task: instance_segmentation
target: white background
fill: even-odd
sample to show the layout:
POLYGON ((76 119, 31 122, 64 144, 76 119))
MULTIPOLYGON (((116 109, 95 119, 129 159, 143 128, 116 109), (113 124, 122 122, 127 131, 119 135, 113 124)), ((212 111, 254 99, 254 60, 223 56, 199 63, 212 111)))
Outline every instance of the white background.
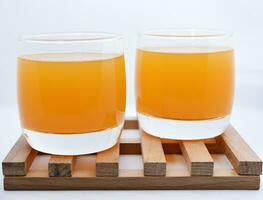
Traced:
MULTIPOLYGON (((136 46, 136 32, 151 28, 182 27, 221 28, 232 31, 234 35, 236 62, 236 93, 235 104, 232 117, 232 123, 241 131, 243 136, 263 159, 262 138, 263 118, 263 2, 259 0, 166 0, 64 0, 0 0, 0 156, 1 160, 20 133, 16 105, 16 62, 17 38, 22 34, 82 31, 106 31, 123 33, 125 40, 125 52, 128 89, 127 96, 127 115, 134 115, 135 111, 133 90, 134 68, 134 54, 136 46)), ((113 191, 109 192, 93 191, 69 192, 4 192, 0 184, 0 199, 53 199, 61 197, 65 199, 82 198, 89 199, 98 198, 118 199, 116 198, 134 199, 142 197, 157 198, 200 198, 207 197, 211 199, 218 198, 244 198, 263 199, 263 190, 257 191, 132 191, 113 191)))

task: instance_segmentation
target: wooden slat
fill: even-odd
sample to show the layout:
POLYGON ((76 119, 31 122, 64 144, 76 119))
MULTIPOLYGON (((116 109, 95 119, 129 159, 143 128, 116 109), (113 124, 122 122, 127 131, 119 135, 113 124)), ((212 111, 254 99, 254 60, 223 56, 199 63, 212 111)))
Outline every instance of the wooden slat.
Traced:
POLYGON ((241 175, 260 175, 262 172, 262 161, 237 132, 234 128, 230 125, 225 132, 221 136, 217 137, 217 140, 219 144, 223 150, 237 172, 241 175))
POLYGON ((214 164, 213 160, 206 147, 204 143, 200 141, 185 141, 180 143, 181 149, 184 156, 188 165, 190 172, 192 176, 212 176, 213 174, 214 164))
MULTIPOLYGON (((206 144, 216 144, 216 140, 214 138, 210 138, 208 139, 194 140, 195 141, 200 141, 206 144)), ((161 138, 162 143, 178 143, 182 141, 183 140, 177 140, 167 139, 161 138)))
POLYGON ((118 142, 116 145, 115 145, 111 148, 101 152, 97 153, 96 162, 96 176, 99 177, 117 177, 118 175, 119 168, 119 164, 120 146, 118 142))
POLYGON ((210 154, 223 154, 223 150, 222 149, 217 143, 213 144, 207 143, 209 144, 205 143, 206 147, 210 154))
POLYGON ((124 125, 124 129, 138 129, 138 122, 136 117, 130 117, 126 119, 124 125))
POLYGON ((144 175, 147 176, 165 176, 166 172, 166 161, 164 152, 162 147, 161 140, 158 138, 150 135, 142 131, 141 134, 141 147, 144 165, 144 175))
POLYGON ((68 156, 52 155, 50 158, 48 165, 48 173, 50 177, 71 177, 72 175, 73 168, 74 164, 74 157, 72 156, 68 156))
MULTIPOLYGON (((194 141, 199 141, 204 143, 210 154, 218 154, 223 153, 223 151, 220 146, 219 146, 214 138, 210 138, 208 139, 196 140, 194 141)), ((175 144, 176 146, 173 151, 172 149, 166 150, 169 152, 175 152, 180 154, 181 152, 179 145, 179 144, 181 141, 182 140, 178 140, 164 139, 162 137, 161 141, 164 147, 165 146, 172 146, 172 144, 175 144)))
MULTIPOLYGON (((225 158, 221 160, 214 156, 215 167, 213 176, 192 176, 185 165, 185 161, 181 155, 168 155, 164 156, 164 152, 170 154, 182 154, 180 141, 159 139, 142 132, 142 145, 139 138, 125 138, 120 140, 119 150, 121 154, 143 154, 144 162, 154 165, 149 167, 150 176, 144 176, 147 172, 147 167, 143 169, 139 168, 133 169, 118 169, 118 177, 96 177, 96 166, 99 162, 104 160, 108 164, 110 160, 114 160, 113 155, 116 151, 102 156, 103 159, 99 159, 99 155, 92 155, 78 156, 74 165, 74 170, 71 170, 71 177, 49 177, 48 170, 49 155, 34 155, 30 163, 35 159, 28 172, 25 176, 4 176, 4 190, 69 190, 94 189, 98 190, 105 189, 138 189, 211 189, 259 189, 260 183, 260 177, 257 175, 238 175, 225 158), (159 176, 160 172, 165 175, 159 176), (156 171, 156 166, 160 166, 161 170, 157 167, 156 171)), ((202 150, 206 147, 209 153, 222 153, 222 149, 226 152, 230 149, 228 157, 232 164, 236 162, 239 169, 249 166, 249 171, 260 168, 260 173, 262 164, 260 160, 251 149, 248 150, 245 142, 240 142, 240 137, 237 132, 235 137, 228 136, 227 132, 214 140, 207 140, 197 141, 202 143, 202 150), (239 152, 240 145, 244 152, 239 152), (249 156, 241 155, 248 152, 249 156), (261 165, 255 167, 255 159, 257 164, 261 165), (239 144, 234 144, 237 140, 239 144), (242 163, 243 158, 246 163, 242 163), (215 142, 219 142, 219 145, 215 142)), ((190 147, 184 144, 188 150, 187 154, 190 158, 190 163, 194 162, 194 158, 199 157, 194 155, 196 153, 192 144, 190 147)), ((136 126, 136 122, 133 121, 128 127, 132 128, 136 126)), ((18 149, 13 155, 15 157, 22 152, 18 149)), ((134 162, 134 159, 130 160, 125 158, 125 162, 134 162)), ((200 151, 200 145, 196 148, 200 151)))
POLYGON ((150 176, 146 177, 141 176, 141 172, 134 171, 130 172, 135 176, 133 177, 56 177, 52 178, 44 177, 4 177, 4 189, 7 190, 109 190, 113 189, 118 190, 129 189, 144 190, 155 189, 159 190, 174 189, 229 189, 255 190, 259 189, 260 183, 260 176, 201 176, 203 177, 195 176, 163 177, 150 176))
MULTIPOLYGON (((120 141, 120 154, 126 155, 135 154, 141 154, 141 143, 139 138, 121 138, 120 141)), ((165 142, 162 142, 163 149, 165 154, 180 154, 182 153, 178 141, 174 141, 173 143, 164 141, 165 142)), ((210 154, 222 154, 223 152, 221 148, 215 143, 205 143, 206 147, 208 150, 210 154)))
POLYGON ((120 138, 120 154, 123 155, 131 155, 135 154, 136 155, 141 154, 141 143, 139 138, 120 138))
POLYGON ((26 140, 22 134, 10 151, 3 161, 2 166, 3 174, 9 176, 22 176, 26 175, 27 171, 28 171, 33 160, 37 154, 37 151, 31 148, 28 144, 26 140))
MULTIPOLYGON (((183 166, 184 160, 177 156, 175 156, 175 160, 168 156, 167 161, 168 166, 166 176, 162 177, 150 176, 144 176, 143 173, 144 173, 143 169, 119 169, 119 177, 96 177, 95 167, 96 161, 96 155, 88 155, 77 157, 72 177, 55 177, 49 178, 47 165, 48 159, 48 155, 41 155, 36 158, 28 174, 24 177, 12 176, 14 177, 6 176, 4 179, 4 188, 7 190, 69 190, 92 189, 98 190, 105 189, 138 189, 136 190, 145 189, 225 189, 258 189, 260 184, 260 180, 259 176, 241 176, 237 174, 231 168, 216 168, 213 176, 190 176, 189 171, 185 168, 174 168, 173 164, 183 166)), ((224 161, 215 157, 215 161, 224 161)), ((127 161, 134 165, 134 160, 127 161)))

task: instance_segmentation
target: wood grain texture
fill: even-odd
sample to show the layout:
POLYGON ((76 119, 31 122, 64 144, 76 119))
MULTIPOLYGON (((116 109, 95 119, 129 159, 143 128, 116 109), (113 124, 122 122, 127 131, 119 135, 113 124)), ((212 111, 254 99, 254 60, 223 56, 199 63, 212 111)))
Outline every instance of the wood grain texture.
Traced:
POLYGON ((22 176, 26 175, 27 171, 28 171, 33 160, 37 154, 37 151, 31 148, 28 144, 26 140, 22 134, 17 141, 3 161, 2 166, 3 174, 7 176, 22 176))
POLYGON ((65 156, 55 155, 51 155, 48 165, 48 173, 50 177, 71 177, 72 175, 73 168, 74 164, 74 156, 65 156))
POLYGON ((109 149, 106 150, 101 152, 97 153, 96 162, 96 176, 99 177, 118 177, 119 163, 120 148, 119 141, 118 143, 109 149))
POLYGON ((188 165, 190 172, 192 176, 212 176, 213 174, 214 164, 213 160, 206 147, 204 143, 200 141, 184 141, 180 143, 181 149, 184 156, 188 165))
POLYGON ((201 176, 203 177, 196 176, 192 177, 190 176, 168 177, 144 176, 140 176, 141 172, 140 171, 136 172, 130 172, 134 174, 138 173, 138 177, 134 176, 135 177, 56 177, 52 178, 44 177, 4 177, 4 189, 7 190, 89 190, 108 190, 115 189, 113 190, 133 189, 140 190, 155 189, 159 190, 176 189, 199 189, 236 189, 255 190, 259 189, 260 184, 260 180, 259 176, 216 176, 201 176))
MULTIPOLYGON (((123 155, 137 154, 141 154, 141 142, 139 138, 120 138, 120 154, 123 155)), ((162 141, 161 139, 163 148, 165 154, 180 154, 182 153, 179 145, 179 141, 169 142, 167 142, 167 140, 162 141)), ((210 154, 222 154, 223 152, 219 145, 215 143, 205 143, 206 147, 208 150, 210 154)))
POLYGON ((123 155, 131 155, 135 154, 136 155, 141 154, 141 145, 140 138, 120 138, 120 154, 123 155))
MULTIPOLYGON (((162 177, 154 176, 144 176, 144 172, 143 169, 119 169, 119 177, 96 177, 96 155, 86 155, 77 157, 72 177, 55 177, 49 178, 47 165, 49 156, 47 155, 36 156, 36 162, 33 163, 31 169, 27 175, 23 177, 19 176, 6 176, 4 179, 4 186, 5 190, 81 190, 92 189, 97 190, 114 189, 118 190, 125 189, 134 189, 138 190, 145 189, 222 189, 258 189, 260 185, 260 176, 242 176, 237 174, 230 168, 215 169, 213 176, 190 176, 189 172, 187 168, 175 169, 170 166, 167 170, 166 176, 162 177)), ((167 160, 168 164, 176 163, 180 165, 184 163, 184 159, 177 156, 175 160, 170 155, 167 160)), ((221 159, 216 157, 214 158, 217 162, 221 159)))
POLYGON ((124 129, 138 129, 138 122, 136 117, 130 117, 126 119, 124 125, 124 129))
POLYGON ((218 137, 216 139, 230 161, 237 172, 238 173, 242 175, 260 175, 262 172, 262 161, 237 132, 234 128, 230 125, 224 133, 218 137))
POLYGON ((141 131, 141 146, 143 159, 144 165, 144 175, 147 176, 165 176, 166 172, 166 161, 160 138, 155 137, 148 134, 143 131, 141 131))
MULTIPOLYGON (((151 189, 244 189, 259 189, 260 185, 260 177, 257 175, 261 173, 262 163, 258 157, 239 135, 238 133, 232 130, 227 130, 225 134, 215 139, 201 140, 193 144, 186 143, 182 146, 181 141, 160 139, 141 132, 141 138, 120 138, 118 149, 111 149, 97 154, 77 156, 72 160, 67 157, 58 157, 42 154, 38 154, 27 145, 26 141, 20 138, 10 152, 3 162, 3 166, 7 163, 18 163, 29 163, 22 167, 23 171, 14 176, 6 175, 4 178, 4 190, 85 190, 89 189, 100 190, 115 189, 113 190, 132 189, 140 190, 151 189), (236 166, 234 171, 225 156, 216 155, 212 155, 215 166, 213 176, 192 176, 187 167, 184 157, 189 156, 188 164, 203 161, 209 161, 209 154, 213 153, 217 154, 226 153, 233 166, 236 166), (49 177, 49 163, 70 163, 74 170, 71 169, 71 177, 62 175, 49 177), (132 154, 143 155, 144 169, 141 168, 141 156, 137 161, 140 167, 136 168, 123 169, 124 166, 132 165, 136 159, 130 160, 126 158, 119 159, 119 154, 131 155, 132 154), (100 166, 102 166, 100 174, 107 173, 102 176, 97 175, 97 171, 100 166), (118 164, 117 171, 118 175, 116 177, 116 165, 110 165, 113 163, 118 164), (182 154, 183 151, 183 155, 163 155, 166 154, 182 154), (248 175, 240 173, 243 169, 248 175), (103 162, 111 166, 103 166, 103 162), (113 169, 109 173, 108 169, 113 169), (181 151, 184 147, 186 150, 181 151), (209 152, 205 151, 206 147, 209 152), (237 170, 241 175, 237 174, 237 170)), ((128 134, 135 133, 139 137, 137 120, 130 119, 125 123, 127 128, 136 130, 130 130, 128 134)))

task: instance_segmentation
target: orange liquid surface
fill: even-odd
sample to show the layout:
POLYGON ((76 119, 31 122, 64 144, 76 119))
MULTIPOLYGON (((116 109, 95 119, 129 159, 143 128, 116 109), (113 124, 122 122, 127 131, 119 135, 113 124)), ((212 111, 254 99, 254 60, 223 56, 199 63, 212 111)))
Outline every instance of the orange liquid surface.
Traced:
POLYGON ((136 95, 137 111, 145 114, 163 118, 185 120, 193 120, 210 119, 219 117, 223 117, 230 114, 232 106, 234 89, 234 72, 233 49, 213 48, 209 49, 205 47, 196 49, 182 48, 178 49, 174 48, 142 49, 137 49, 136 74, 136 95))
POLYGON ((26 56, 21 56, 18 60, 18 97, 20 113, 20 117, 23 128, 42 132, 57 133, 86 133, 115 127, 123 122, 125 109, 126 97, 125 70, 124 55, 67 53, 68 54, 38 54, 26 56))

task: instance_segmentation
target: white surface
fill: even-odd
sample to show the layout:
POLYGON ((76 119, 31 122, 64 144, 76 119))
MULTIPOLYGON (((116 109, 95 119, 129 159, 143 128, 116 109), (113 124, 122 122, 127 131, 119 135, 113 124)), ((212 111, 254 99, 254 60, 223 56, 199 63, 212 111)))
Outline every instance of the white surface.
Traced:
POLYGON ((30 146, 39 151, 51 154, 62 155, 79 155, 95 153, 101 151, 105 150, 111 147, 116 144, 120 135, 121 131, 123 127, 123 122, 119 126, 100 131, 78 134, 72 134, 64 135, 66 134, 43 133, 34 131, 26 129, 23 129, 24 136, 26 137, 27 141, 30 145, 30 146))
POLYGON ((215 137, 223 133, 229 124, 230 115, 223 117, 206 120, 177 120, 161 118, 143 114, 138 112, 137 115, 140 126, 143 130, 152 135, 157 137, 170 139, 185 140, 202 139, 215 137))
MULTIPOLYGON (((127 105, 128 115, 134 114, 134 55, 136 44, 136 32, 151 28, 186 27, 222 28, 234 32, 237 73, 235 106, 231 121, 235 125, 255 151, 263 158, 263 150, 262 146, 263 136, 263 66, 262 52, 263 42, 262 36, 263 32, 262 20, 263 16, 263 1, 259 0, 250 1, 246 0, 184 0, 105 0, 0 0, 0 131, 0 160, 6 154, 17 138, 20 133, 17 111, 14 106, 16 102, 15 93, 16 61, 17 39, 19 35, 24 34, 73 31, 110 31, 123 33, 125 38, 125 45, 128 93, 127 105)), ((53 191, 39 192, 27 191, 5 192, 0 183, 0 200, 22 200, 61 199, 65 200, 78 199, 168 199, 246 199, 263 200, 263 190, 255 191, 53 191)))

